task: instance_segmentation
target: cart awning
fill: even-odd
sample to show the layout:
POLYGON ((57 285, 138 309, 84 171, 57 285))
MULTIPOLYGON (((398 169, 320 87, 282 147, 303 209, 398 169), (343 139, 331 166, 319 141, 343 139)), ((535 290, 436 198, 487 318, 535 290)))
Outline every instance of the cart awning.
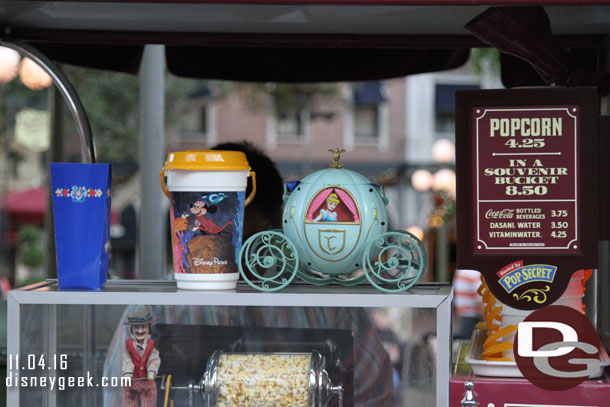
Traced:
MULTIPOLYGON (((55 1, 9 1, 0 8, 0 38, 24 41, 38 48, 56 62, 133 73, 138 72, 144 44, 166 44, 168 69, 177 76, 244 81, 302 81, 373 80, 452 69, 461 66, 468 57, 468 49, 492 45, 503 51, 502 76, 506 86, 540 85, 555 79, 556 71, 567 77, 574 72, 585 72, 571 81, 583 85, 597 85, 598 78, 591 78, 599 61, 597 53, 610 31, 610 15, 604 0, 543 0, 520 7, 524 1, 480 0, 389 0, 381 2, 358 0, 270 0, 263 1, 187 0, 138 0, 130 2, 106 0, 77 2, 55 1), (527 26, 529 20, 531 29, 519 31, 523 37, 518 38, 500 31, 504 22, 504 28, 527 26), (478 17, 484 28, 475 35, 467 25, 478 17), (516 46, 503 48, 496 37, 504 37, 516 46), (569 58, 558 58, 560 47, 570 52, 569 58), (570 67, 559 69, 567 59, 570 67), (490 20, 488 25, 480 16, 490 20), (547 50, 545 55, 537 50, 547 50)), ((571 85, 569 78, 560 78, 554 82, 571 85)))

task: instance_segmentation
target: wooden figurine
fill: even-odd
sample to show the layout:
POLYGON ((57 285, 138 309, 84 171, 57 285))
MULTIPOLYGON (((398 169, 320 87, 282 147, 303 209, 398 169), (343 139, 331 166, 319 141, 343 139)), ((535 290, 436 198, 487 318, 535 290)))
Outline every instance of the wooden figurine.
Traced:
POLYGON ((149 312, 137 312, 129 315, 125 324, 130 326, 130 337, 126 340, 123 353, 122 370, 123 377, 131 377, 131 386, 124 388, 123 399, 123 407, 157 407, 157 388, 155 380, 161 363, 159 352, 155 349, 155 345, 151 335, 151 324, 155 321, 155 317, 149 312))

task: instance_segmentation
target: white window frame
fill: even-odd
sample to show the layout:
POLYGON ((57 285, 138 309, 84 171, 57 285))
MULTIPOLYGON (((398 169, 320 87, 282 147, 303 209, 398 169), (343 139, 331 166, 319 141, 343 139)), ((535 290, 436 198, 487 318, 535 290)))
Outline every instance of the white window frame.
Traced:
POLYGON ((433 94, 432 104, 433 122, 433 127, 432 127, 435 137, 435 141, 442 138, 453 140, 455 141, 455 132, 436 132, 436 89, 437 85, 465 85, 478 86, 482 89, 483 88, 479 80, 473 75, 457 75, 437 74, 434 75, 433 94))
POLYGON ((196 102, 199 104, 198 108, 205 109, 206 120, 207 128, 207 132, 185 132, 179 129, 178 130, 178 137, 180 142, 192 143, 195 142, 199 143, 203 142, 209 145, 213 145, 217 143, 218 138, 217 127, 217 108, 215 103, 211 99, 203 102, 196 102))
MULTIPOLYGON (((347 107, 344 113, 343 136, 344 146, 348 151, 353 150, 356 146, 373 147, 377 147, 380 152, 388 152, 389 148, 389 110, 388 103, 381 103, 377 105, 378 112, 377 137, 373 139, 368 140, 364 138, 359 138, 355 136, 355 113, 354 92, 352 83, 347 83, 342 86, 342 91, 343 97, 346 102, 347 107)), ((383 95, 387 94, 386 86, 386 81, 381 81, 381 91, 383 95)))
POLYGON ((311 128, 310 111, 308 107, 301 110, 302 134, 288 135, 280 135, 277 131, 277 118, 275 100, 274 96, 269 96, 269 108, 267 109, 266 122, 266 143, 268 149, 274 149, 278 144, 285 145, 309 145, 311 141, 311 128))
POLYGON ((431 152, 432 146, 436 140, 443 138, 453 139, 453 133, 442 133, 436 132, 436 84, 459 85, 476 85, 482 87, 480 82, 473 74, 458 74, 454 72, 450 74, 440 73, 433 73, 410 75, 405 78, 405 99, 406 104, 405 125, 406 132, 405 155, 407 162, 414 164, 426 164, 434 161, 431 152))

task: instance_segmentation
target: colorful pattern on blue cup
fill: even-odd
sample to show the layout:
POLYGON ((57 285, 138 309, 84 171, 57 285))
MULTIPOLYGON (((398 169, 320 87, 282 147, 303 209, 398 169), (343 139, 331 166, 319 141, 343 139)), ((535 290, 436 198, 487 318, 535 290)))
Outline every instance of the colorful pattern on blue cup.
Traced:
POLYGON ((69 163, 50 163, 51 182, 56 248, 58 283, 60 289, 101 289, 105 283, 107 276, 109 249, 109 237, 111 198, 111 164, 69 163))
MULTIPOLYGON (((58 198, 68 198, 75 202, 84 202, 90 198, 101 198, 104 196, 104 192, 100 189, 91 188, 84 186, 78 186, 74 185, 70 187, 59 188, 55 189, 55 196, 58 198)), ((107 192, 108 196, 110 193, 110 189, 107 192)))

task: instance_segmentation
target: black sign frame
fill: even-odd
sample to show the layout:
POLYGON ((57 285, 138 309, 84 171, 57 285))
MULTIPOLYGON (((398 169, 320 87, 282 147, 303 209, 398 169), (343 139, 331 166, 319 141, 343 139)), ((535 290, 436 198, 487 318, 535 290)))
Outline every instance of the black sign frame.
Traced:
POLYGON ((573 273, 579 269, 597 268, 599 233, 599 169, 598 96, 595 88, 526 88, 520 89, 461 91, 456 93, 456 118, 457 232, 457 267, 463 269, 475 269, 482 273, 492 293, 502 302, 518 309, 535 309, 552 303, 564 292, 573 273), (508 253, 476 253, 474 238, 475 217, 473 207, 476 170, 473 148, 475 141, 475 131, 471 113, 474 107, 492 108, 496 107, 533 108, 553 105, 580 105, 578 129, 579 145, 577 180, 579 186, 577 200, 579 209, 576 214, 578 218, 580 242, 580 253, 534 254, 525 250, 508 253), (518 268, 519 261, 523 265, 550 265, 558 267, 551 284, 532 281, 514 292, 508 292, 499 282, 498 272, 507 267, 518 268), (540 296, 523 295, 525 289, 540 296))

